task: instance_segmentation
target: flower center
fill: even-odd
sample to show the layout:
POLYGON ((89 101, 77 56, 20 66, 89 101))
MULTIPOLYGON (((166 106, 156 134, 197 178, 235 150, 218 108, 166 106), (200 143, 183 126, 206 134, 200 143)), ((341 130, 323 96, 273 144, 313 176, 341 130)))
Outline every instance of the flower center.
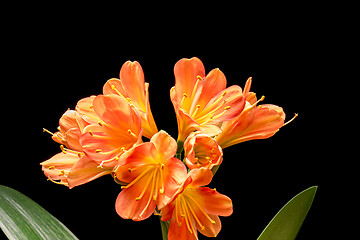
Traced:
POLYGON ((196 239, 198 239, 197 237, 195 225, 194 227, 193 223, 193 219, 199 225, 202 230, 206 229, 205 228, 205 225, 201 222, 198 215, 196 214, 201 214, 213 224, 217 223, 206 213, 204 209, 196 199, 192 196, 191 195, 191 189, 186 189, 183 193, 178 196, 175 202, 175 218, 179 227, 181 226, 181 222, 179 221, 179 217, 184 218, 185 222, 187 228, 190 233, 195 235, 196 239))

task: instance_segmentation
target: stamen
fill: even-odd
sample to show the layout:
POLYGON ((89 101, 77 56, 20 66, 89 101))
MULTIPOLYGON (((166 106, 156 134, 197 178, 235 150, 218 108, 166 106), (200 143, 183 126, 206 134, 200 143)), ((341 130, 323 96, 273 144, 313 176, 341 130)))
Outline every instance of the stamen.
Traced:
POLYGON ((129 128, 127 132, 127 133, 135 138, 137 138, 137 137, 129 128))
POLYGON ((115 86, 116 85, 111 85, 111 89, 114 91, 120 96, 126 99, 115 86))
POLYGON ((193 117, 197 114, 198 110, 201 106, 200 105, 196 105, 194 112, 191 114, 191 117, 193 117))
POLYGON ((84 153, 69 149, 64 147, 64 145, 60 145, 60 148, 64 155, 65 154, 72 154, 78 156, 80 158, 84 155, 85 155, 84 153))
POLYGON ((49 177, 48 176, 48 181, 50 181, 56 184, 67 186, 68 186, 68 184, 64 182, 60 181, 56 181, 52 179, 49 177))
POLYGON ((102 152, 102 149, 96 149, 95 152, 97 153, 102 152))
POLYGON ((52 135, 54 135, 54 133, 53 133, 48 130, 44 128, 43 127, 43 132, 46 132, 52 135))
POLYGON ((295 113, 293 118, 288 121, 285 123, 284 123, 283 127, 284 126, 292 122, 298 115, 299 114, 295 113))
POLYGON ((188 198, 191 199, 194 204, 197 205, 197 206, 200 210, 205 216, 212 224, 213 224, 217 223, 212 219, 210 217, 204 210, 200 205, 191 195, 187 195, 188 198))
POLYGON ((190 216, 189 211, 187 206, 186 201, 182 195, 181 198, 182 196, 181 205, 181 209, 183 209, 185 214, 184 213, 185 219, 185 221, 188 229, 191 234, 195 233, 194 232, 194 231, 193 227, 189 218, 190 216))
POLYGON ((90 129, 88 132, 92 137, 94 135, 92 131, 90 129))
POLYGON ((252 107, 256 106, 259 102, 264 100, 265 98, 264 94, 260 99, 253 104, 252 104, 251 108, 252 107))
POLYGON ((65 149, 63 145, 60 145, 60 148, 63 153, 63 154, 67 154, 67 151, 66 153, 65 149))
POLYGON ((197 90, 199 82, 203 80, 202 79, 198 74, 197 79, 197 80, 194 87, 192 91, 191 98, 189 99, 193 100, 197 90))
MULTIPOLYGON (((155 184, 154 178, 156 178, 157 172, 157 170, 155 170, 154 172, 153 170, 152 176, 149 177, 147 183, 146 183, 144 188, 140 196, 140 200, 142 198, 145 192, 150 184, 151 182, 152 184, 150 190, 151 188, 151 190, 148 201, 145 207, 141 213, 140 212, 139 216, 142 217, 142 214, 145 212, 152 200, 155 200, 153 195, 155 184), (153 196, 153 198, 150 197, 153 196)), ((157 192, 157 189, 156 190, 157 192)))
POLYGON ((205 228, 204 224, 203 226, 202 224, 195 213, 190 204, 187 200, 186 203, 186 204, 188 208, 192 214, 192 216, 193 216, 195 220, 201 228, 203 231, 205 228))
POLYGON ((142 172, 142 173, 137 176, 139 177, 137 177, 131 182, 127 185, 125 186, 121 186, 121 189, 125 189, 129 188, 135 184, 137 182, 151 170, 154 168, 151 167, 149 167, 143 171, 142 172))
POLYGON ((189 96, 185 93, 183 93, 183 96, 180 103, 180 106, 181 108, 184 102, 184 100, 189 96))
MULTIPOLYGON (((100 164, 97 168, 103 168, 103 164, 106 163, 114 161, 117 161, 118 159, 117 155, 115 158, 107 160, 102 161, 100 164)), ((102 149, 97 149, 100 150, 102 149)))

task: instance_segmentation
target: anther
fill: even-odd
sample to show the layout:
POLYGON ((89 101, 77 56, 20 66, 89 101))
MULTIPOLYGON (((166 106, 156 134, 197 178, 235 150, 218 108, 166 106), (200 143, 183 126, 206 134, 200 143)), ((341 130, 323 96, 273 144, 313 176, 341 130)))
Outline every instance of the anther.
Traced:
POLYGON ((94 135, 92 131, 90 129, 88 132, 92 137, 94 135))
POLYGON ((284 126, 292 122, 298 115, 299 114, 295 113, 293 118, 288 121, 285 123, 284 123, 283 127, 284 126))
POLYGON ((130 130, 132 129, 128 129, 127 133, 132 136, 136 138, 138 137, 130 130))
POLYGON ((49 170, 51 170, 55 168, 55 166, 52 166, 48 167, 49 170))
MULTIPOLYGON (((264 94, 260 99, 253 104, 252 103, 252 107, 256 106, 259 102, 264 100, 265 98, 264 94)), ((261 107, 261 105, 258 106, 261 107)))
POLYGON ((203 78, 202 77, 198 75, 197 78, 197 80, 203 80, 203 78))
POLYGON ((53 133, 48 130, 44 128, 43 127, 43 132, 46 132, 52 135, 54 135, 54 133, 53 133))
POLYGON ((98 122, 99 125, 102 126, 103 126, 103 123, 102 122, 98 122))
POLYGON ((224 108, 224 110, 228 110, 232 107, 230 106, 228 106, 224 108))
POLYGON ((131 168, 128 168, 128 172, 132 173, 130 172, 132 172, 131 168))
POLYGON ((67 151, 66 153, 65 149, 63 145, 60 145, 60 148, 63 153, 63 154, 67 154, 67 151))
POLYGON ((96 149, 95 152, 97 153, 102 152, 102 149, 96 149))

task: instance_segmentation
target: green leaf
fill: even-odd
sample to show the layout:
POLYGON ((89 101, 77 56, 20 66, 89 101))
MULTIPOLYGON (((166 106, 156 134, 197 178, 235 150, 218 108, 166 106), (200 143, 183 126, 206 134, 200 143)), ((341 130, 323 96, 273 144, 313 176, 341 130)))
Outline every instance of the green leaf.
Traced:
POLYGON ((54 239, 78 239, 71 231, 58 220, 39 205, 21 193, 8 187, 0 185, 0 226, 4 233, 10 240, 27 239, 47 239, 45 240, 54 239))
POLYGON ((295 239, 306 216, 312 204, 318 186, 314 186, 307 189, 297 195, 288 202, 275 216, 263 231, 257 240, 293 240, 295 239))

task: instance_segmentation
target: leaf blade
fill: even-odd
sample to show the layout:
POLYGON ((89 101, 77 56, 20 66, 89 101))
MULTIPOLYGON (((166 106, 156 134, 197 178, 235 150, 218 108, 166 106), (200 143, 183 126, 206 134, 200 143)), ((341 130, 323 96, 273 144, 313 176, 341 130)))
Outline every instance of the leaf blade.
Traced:
POLYGON ((43 208, 28 197, 17 191, 8 187, 0 185, 0 227, 10 240, 15 239, 63 239, 74 240, 78 239, 70 230, 57 219, 43 208))
POLYGON ((307 214, 311 206, 317 190, 317 186, 313 186, 305 190, 298 194, 294 197, 286 204, 280 210, 274 217, 266 227, 260 235, 257 240, 294 240, 296 237, 307 214))

